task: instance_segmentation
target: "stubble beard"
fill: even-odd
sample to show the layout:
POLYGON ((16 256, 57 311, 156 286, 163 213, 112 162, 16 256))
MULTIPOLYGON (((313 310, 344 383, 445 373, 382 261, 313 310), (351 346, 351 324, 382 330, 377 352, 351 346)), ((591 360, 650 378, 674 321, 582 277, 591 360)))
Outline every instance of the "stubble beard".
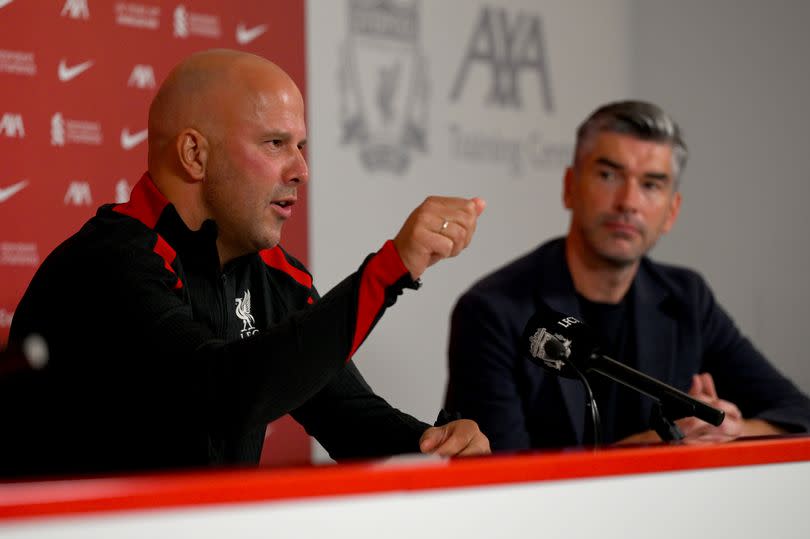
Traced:
POLYGON ((609 243, 616 241, 608 235, 600 238, 598 233, 585 233, 585 240, 587 247, 594 257, 606 265, 617 270, 622 270, 637 264, 647 251, 644 247, 634 248, 630 250, 623 250, 613 249, 609 243))

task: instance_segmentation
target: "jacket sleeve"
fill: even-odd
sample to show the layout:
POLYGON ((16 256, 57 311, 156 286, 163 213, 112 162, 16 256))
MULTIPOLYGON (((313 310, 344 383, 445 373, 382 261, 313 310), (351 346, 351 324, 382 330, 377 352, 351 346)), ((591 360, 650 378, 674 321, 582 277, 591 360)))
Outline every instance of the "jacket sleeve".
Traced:
POLYGON ((333 459, 342 460, 349 458, 373 458, 398 454, 419 452, 419 437, 430 426, 393 407, 373 392, 351 360, 345 368, 339 371, 324 388, 291 414, 313 436, 323 445, 333 459))
POLYGON ((759 418, 780 426, 791 432, 810 432, 810 399, 768 361, 739 330, 726 312, 716 301, 708 286, 701 280, 700 300, 701 326, 704 330, 705 339, 704 370, 712 374, 720 397, 737 405, 745 418, 759 418))
POLYGON ((452 315, 449 344, 449 380, 446 399, 446 409, 478 422, 481 431, 487 436, 494 451, 530 448, 530 440, 516 373, 517 361, 521 357, 517 349, 518 336, 510 325, 513 317, 506 312, 499 312, 497 302, 474 290, 460 297, 452 315))
MULTIPOLYGON (((372 458, 419 451, 418 440, 428 425, 390 406, 385 400, 374 393, 351 360, 332 377, 327 385, 290 414, 326 448, 332 458, 336 460, 351 458, 372 458)), ((353 323, 354 333, 350 354, 354 353, 376 323, 385 307, 392 305, 404 286, 419 286, 406 275, 401 282, 391 283, 385 274, 399 275, 398 258, 387 260, 381 257, 369 258, 362 268, 361 286, 358 295, 358 312, 353 323), (385 270, 386 266, 390 266, 393 271, 385 270)), ((333 291, 321 300, 313 287, 310 292, 315 303, 329 299, 333 291)), ((392 248, 393 244, 389 243, 383 249, 392 248)))

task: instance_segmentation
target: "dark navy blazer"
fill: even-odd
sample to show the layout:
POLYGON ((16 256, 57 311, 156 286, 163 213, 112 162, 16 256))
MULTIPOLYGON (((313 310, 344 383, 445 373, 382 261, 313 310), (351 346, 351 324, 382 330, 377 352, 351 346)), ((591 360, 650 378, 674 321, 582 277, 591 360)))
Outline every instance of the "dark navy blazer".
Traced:
MULTIPOLYGON (((449 379, 445 407, 477 422, 495 450, 582 445, 586 420, 585 396, 581 381, 556 377, 526 359, 519 342, 526 323, 542 301, 555 310, 581 318, 573 282, 565 260, 565 240, 561 238, 549 242, 479 281, 460 298, 453 312, 449 348, 449 379)), ((705 281, 691 270, 652 262, 644 257, 632 287, 637 368, 644 373, 688 392, 693 374, 707 371, 713 376, 719 396, 738 405, 745 418, 761 418, 793 431, 810 431, 810 401, 795 385, 778 372, 738 329, 727 313, 719 306, 705 281)), ((617 411, 649 420, 653 401, 643 398, 639 409, 617 411)))

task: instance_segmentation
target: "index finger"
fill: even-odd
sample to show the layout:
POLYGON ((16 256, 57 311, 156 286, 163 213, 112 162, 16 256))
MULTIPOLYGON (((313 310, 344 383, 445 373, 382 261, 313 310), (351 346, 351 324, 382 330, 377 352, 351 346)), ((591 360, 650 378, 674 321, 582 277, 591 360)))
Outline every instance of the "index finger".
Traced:
POLYGON ((698 376, 701 376, 703 383, 704 392, 710 396, 714 399, 718 399, 718 396, 713 379, 710 373, 702 373, 698 376))
POLYGON ((693 397, 697 397, 702 394, 703 390, 703 381, 699 374, 693 374, 692 379, 692 383, 690 388, 688 394, 693 397))

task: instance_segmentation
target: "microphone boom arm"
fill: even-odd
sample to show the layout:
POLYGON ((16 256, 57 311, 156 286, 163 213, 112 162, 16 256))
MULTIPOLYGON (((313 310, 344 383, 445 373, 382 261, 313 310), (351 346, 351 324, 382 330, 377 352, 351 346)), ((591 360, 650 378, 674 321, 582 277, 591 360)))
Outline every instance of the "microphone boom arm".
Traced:
POLYGON ((722 410, 712 407, 667 384, 629 367, 609 357, 599 354, 592 354, 590 360, 587 365, 586 372, 592 371, 652 398, 658 403, 664 416, 664 420, 674 420, 692 416, 718 427, 723 422, 725 414, 722 410))

